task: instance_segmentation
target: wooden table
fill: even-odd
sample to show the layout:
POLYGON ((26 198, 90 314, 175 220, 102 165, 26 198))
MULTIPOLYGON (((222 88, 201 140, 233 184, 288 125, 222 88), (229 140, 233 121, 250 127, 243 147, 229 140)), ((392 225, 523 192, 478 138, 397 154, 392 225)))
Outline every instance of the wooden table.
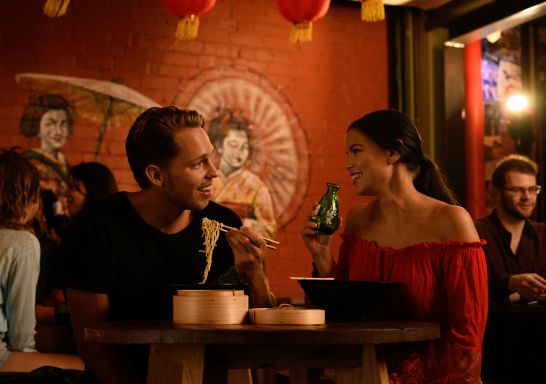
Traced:
POLYGON ((378 345, 388 343, 411 342, 430 340, 440 337, 439 325, 430 323, 406 322, 332 323, 321 326, 261 325, 182 325, 164 322, 111 322, 85 328, 86 341, 119 344, 151 344, 147 382, 151 384, 181 383, 185 384, 206 383, 220 383, 225 380, 227 369, 236 368, 254 368, 277 367, 290 369, 291 384, 307 384, 307 368, 327 367, 336 369, 336 383, 388 384, 386 364, 378 345))

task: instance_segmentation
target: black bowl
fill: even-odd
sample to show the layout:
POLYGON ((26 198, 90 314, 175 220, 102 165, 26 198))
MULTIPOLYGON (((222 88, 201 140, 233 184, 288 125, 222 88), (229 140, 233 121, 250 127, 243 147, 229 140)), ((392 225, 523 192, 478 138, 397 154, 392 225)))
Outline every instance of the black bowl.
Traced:
POLYGON ((297 279, 300 285, 313 305, 326 311, 326 317, 328 321, 353 321, 380 320, 384 318, 390 306, 395 305, 400 291, 401 283, 396 282, 374 281, 367 281, 312 279, 297 279))

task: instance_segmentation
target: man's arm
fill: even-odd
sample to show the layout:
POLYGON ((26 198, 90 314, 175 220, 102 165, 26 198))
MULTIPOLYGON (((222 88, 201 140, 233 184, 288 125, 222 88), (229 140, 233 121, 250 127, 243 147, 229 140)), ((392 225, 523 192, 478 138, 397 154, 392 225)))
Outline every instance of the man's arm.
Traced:
POLYGON ((264 240, 255 233, 246 227, 241 227, 241 230, 231 230, 226 235, 229 244, 233 251, 235 260, 235 266, 242 279, 249 284, 249 296, 251 307, 270 307, 275 305, 275 297, 270 291, 268 282, 263 267, 264 256, 267 249, 264 240))
POLYGON ((68 306, 73 328, 73 330, 79 353, 82 357, 87 367, 96 377, 102 384, 117 383, 139 383, 139 379, 124 358, 115 345, 99 343, 89 343, 84 340, 84 327, 90 325, 109 320, 109 301, 107 295, 88 292, 69 288, 67 292, 68 306))

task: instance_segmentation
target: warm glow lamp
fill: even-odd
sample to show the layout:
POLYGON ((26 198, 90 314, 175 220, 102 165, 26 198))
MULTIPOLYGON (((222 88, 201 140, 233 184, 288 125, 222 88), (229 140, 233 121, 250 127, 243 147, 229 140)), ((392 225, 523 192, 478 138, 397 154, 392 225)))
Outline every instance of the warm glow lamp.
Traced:
POLYGON ((513 112, 518 112, 523 111, 527 109, 529 105, 529 101, 527 97, 521 94, 514 94, 510 96, 509 96, 506 102, 506 107, 508 111, 513 112))

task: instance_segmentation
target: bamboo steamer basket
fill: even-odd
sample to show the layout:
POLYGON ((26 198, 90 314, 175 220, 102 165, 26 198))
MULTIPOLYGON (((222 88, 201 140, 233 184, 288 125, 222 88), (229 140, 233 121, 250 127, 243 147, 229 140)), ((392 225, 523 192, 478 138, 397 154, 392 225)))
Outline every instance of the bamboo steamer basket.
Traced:
POLYGON ((173 298, 173 322, 181 324, 240 324, 244 322, 248 313, 249 303, 249 299, 242 290, 179 290, 173 298))
POLYGON ((271 308, 254 308, 249 310, 250 319, 253 324, 266 324, 273 325, 277 324, 294 325, 321 325, 325 324, 325 311, 321 309, 301 309, 288 305, 280 305, 282 306, 271 308))

